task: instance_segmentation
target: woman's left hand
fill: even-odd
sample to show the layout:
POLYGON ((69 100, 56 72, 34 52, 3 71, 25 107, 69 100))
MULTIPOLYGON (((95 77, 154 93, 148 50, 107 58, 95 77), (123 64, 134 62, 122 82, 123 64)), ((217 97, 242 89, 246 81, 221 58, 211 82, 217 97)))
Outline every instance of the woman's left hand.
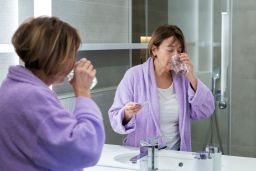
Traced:
POLYGON ((196 76, 193 71, 193 65, 187 53, 181 53, 180 55, 180 59, 182 63, 186 64, 187 68, 187 71, 186 76, 190 82, 191 85, 194 90, 196 91, 197 87, 197 80, 196 76))

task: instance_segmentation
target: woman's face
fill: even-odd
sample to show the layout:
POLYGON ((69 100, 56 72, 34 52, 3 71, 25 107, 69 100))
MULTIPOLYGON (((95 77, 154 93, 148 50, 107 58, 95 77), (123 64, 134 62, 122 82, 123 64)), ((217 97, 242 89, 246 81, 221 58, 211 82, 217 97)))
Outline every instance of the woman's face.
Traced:
POLYGON ((172 69, 171 66, 170 60, 173 55, 181 53, 182 49, 180 42, 172 36, 172 37, 167 38, 163 40, 159 47, 153 47, 153 50, 152 50, 155 60, 155 61, 157 64, 156 66, 169 71, 172 69))

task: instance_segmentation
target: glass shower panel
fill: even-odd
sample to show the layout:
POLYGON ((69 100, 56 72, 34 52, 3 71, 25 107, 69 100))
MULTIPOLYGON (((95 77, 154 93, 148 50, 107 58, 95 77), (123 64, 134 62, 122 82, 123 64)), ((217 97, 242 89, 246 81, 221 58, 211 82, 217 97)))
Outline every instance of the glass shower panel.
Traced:
POLYGON ((185 0, 168 0, 168 23, 177 25, 183 30, 185 37, 187 45, 187 51, 190 57, 193 64, 194 70, 199 78, 211 89, 211 81, 212 73, 211 75, 212 67, 212 54, 213 54, 212 50, 213 46, 212 39, 213 32, 212 31, 212 25, 213 19, 212 12, 213 4, 212 0, 193 0, 189 1, 185 0))
POLYGON ((212 58, 213 38, 213 4, 212 0, 199 0, 198 17, 198 31, 199 45, 198 64, 198 72, 211 72, 212 70, 212 58))
POLYGON ((197 74, 198 76, 211 90, 212 86, 212 76, 213 48, 213 0, 198 0, 198 48, 197 65, 198 63, 197 74))
POLYGON ((226 154, 230 154, 230 98, 229 100, 230 94, 229 96, 230 90, 230 83, 229 85, 230 79, 229 75, 230 63, 230 56, 229 52, 231 52, 231 49, 229 40, 231 35, 230 33, 231 24, 229 23, 231 14, 228 6, 229 0, 225 0, 227 1, 222 1, 218 7, 220 8, 218 15, 219 15, 219 22, 218 26, 219 26, 220 43, 219 44, 218 42, 216 47, 220 49, 219 58, 216 59, 214 63, 214 68, 215 74, 220 72, 220 77, 217 83, 219 83, 216 94, 217 95, 216 104, 216 116, 219 122, 220 136, 220 138, 215 138, 214 140, 216 144, 218 140, 219 140, 223 141, 221 142, 223 149, 223 153, 226 154))
MULTIPOLYGON (((191 59, 193 66, 194 71, 199 78, 201 80, 212 90, 212 81, 213 59, 213 0, 189 0, 191 1, 183 0, 168 0, 168 23, 177 25, 183 30, 185 37, 186 41, 187 51, 191 59)), ((200 121, 192 121, 192 141, 193 151, 203 150, 204 147, 209 141, 212 137, 209 137, 213 131, 213 128, 211 124, 211 119, 200 121), (206 131, 200 131, 202 130, 208 130, 206 131)))
POLYGON ((194 66, 195 71, 199 70, 198 69, 198 63, 197 59, 198 53, 198 47, 197 49, 198 43, 198 14, 198 0, 189 0, 191 1, 183 0, 168 0, 168 22, 169 24, 173 24, 179 26, 182 30, 184 34, 186 43, 187 51, 191 59, 194 66))

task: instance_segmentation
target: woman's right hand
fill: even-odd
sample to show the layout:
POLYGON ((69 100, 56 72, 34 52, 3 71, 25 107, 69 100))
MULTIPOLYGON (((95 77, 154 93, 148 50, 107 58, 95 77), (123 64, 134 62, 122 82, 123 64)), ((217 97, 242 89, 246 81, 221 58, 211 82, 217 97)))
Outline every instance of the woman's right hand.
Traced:
POLYGON ((123 125, 126 125, 131 119, 142 107, 139 103, 133 102, 128 102, 124 107, 124 112, 123 125))
POLYGON ((70 83, 72 85, 76 97, 79 96, 91 97, 91 93, 90 89, 92 82, 92 81, 96 74, 96 71, 91 63, 91 61, 86 59, 87 58, 83 58, 77 62, 74 66, 74 76, 70 83))

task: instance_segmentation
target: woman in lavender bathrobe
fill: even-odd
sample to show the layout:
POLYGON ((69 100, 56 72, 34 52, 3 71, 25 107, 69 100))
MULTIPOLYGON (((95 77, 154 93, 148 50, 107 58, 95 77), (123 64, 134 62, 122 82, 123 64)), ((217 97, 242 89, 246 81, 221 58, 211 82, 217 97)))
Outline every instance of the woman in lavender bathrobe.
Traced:
POLYGON ((105 136, 101 112, 96 104, 90 97, 90 87, 96 72, 90 61, 83 59, 79 63, 75 63, 76 54, 81 42, 80 38, 75 28, 55 17, 38 17, 24 22, 17 30, 13 36, 12 42, 16 51, 20 58, 24 62, 25 66, 18 65, 10 67, 7 77, 3 82, 0 89, 0 171, 74 171, 83 170, 83 168, 95 165, 99 159, 105 139, 105 136), (74 68, 74 77, 70 82, 75 94, 75 105, 73 113, 66 111, 61 104, 56 94, 49 87, 51 84, 62 83, 67 75, 74 68))
POLYGON ((124 140, 124 145, 139 147, 140 141, 148 137, 163 137, 160 142, 160 146, 167 146, 169 149, 185 151, 191 151, 191 119, 197 120, 207 118, 215 111, 214 98, 210 90, 198 79, 194 73, 192 64, 185 50, 185 43, 183 33, 177 26, 171 25, 162 25, 155 30, 149 43, 149 50, 151 57, 143 64, 130 68, 126 73, 117 88, 113 104, 109 110, 109 116, 112 128, 116 132, 120 134, 128 134, 124 140), (187 72, 184 74, 178 74, 174 71, 174 67, 170 62, 170 57, 178 53, 180 61, 187 66, 187 72))

